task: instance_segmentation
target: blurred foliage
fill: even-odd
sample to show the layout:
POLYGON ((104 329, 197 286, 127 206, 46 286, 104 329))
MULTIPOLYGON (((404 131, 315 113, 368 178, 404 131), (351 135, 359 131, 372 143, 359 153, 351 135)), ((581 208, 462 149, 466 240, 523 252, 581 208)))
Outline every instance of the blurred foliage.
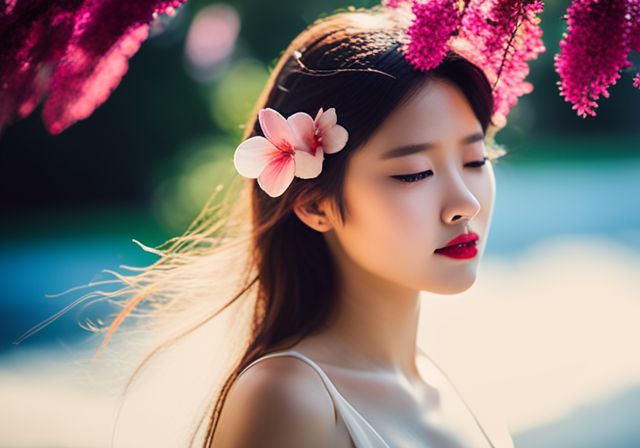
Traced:
POLYGON ((224 130, 238 140, 242 137, 243 129, 239 123, 243 126, 247 120, 267 80, 269 73, 261 61, 244 59, 237 62, 231 67, 210 91, 209 102, 212 117, 218 128, 224 130))
POLYGON ((234 147, 232 138, 204 138, 189 142, 179 155, 159 166, 155 173, 151 183, 157 185, 152 200, 154 211, 161 221, 176 231, 186 228, 219 184, 228 185, 230 179, 235 173, 232 161, 234 147))

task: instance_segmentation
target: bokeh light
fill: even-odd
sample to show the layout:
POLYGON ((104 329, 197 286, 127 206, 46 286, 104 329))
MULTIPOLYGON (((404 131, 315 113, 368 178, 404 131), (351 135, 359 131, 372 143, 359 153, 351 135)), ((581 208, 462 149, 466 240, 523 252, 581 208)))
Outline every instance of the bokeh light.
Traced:
POLYGON ((207 5, 196 14, 187 33, 185 45, 185 55, 187 70, 194 79, 205 83, 213 79, 220 66, 227 62, 233 52, 240 29, 240 19, 238 14, 232 6, 224 4, 207 5))

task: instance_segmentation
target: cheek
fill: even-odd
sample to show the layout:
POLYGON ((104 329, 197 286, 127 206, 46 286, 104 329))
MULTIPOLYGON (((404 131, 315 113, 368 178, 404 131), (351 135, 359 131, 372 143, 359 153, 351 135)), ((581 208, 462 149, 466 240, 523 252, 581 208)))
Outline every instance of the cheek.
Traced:
POLYGON ((390 238, 397 239, 398 244, 419 244, 425 241, 427 237, 433 236, 439 219, 436 192, 432 189, 427 188, 419 182, 415 184, 399 185, 390 182, 379 188, 376 196, 381 222, 385 222, 388 228, 394 231, 390 238))
POLYGON ((407 188, 403 185, 396 185, 382 178, 362 180, 345 185, 345 194, 350 213, 347 224, 342 230, 343 244, 351 254, 352 258, 379 274, 396 277, 408 274, 409 270, 417 264, 421 264, 434 247, 438 217, 437 208, 432 205, 435 198, 424 188, 407 188))

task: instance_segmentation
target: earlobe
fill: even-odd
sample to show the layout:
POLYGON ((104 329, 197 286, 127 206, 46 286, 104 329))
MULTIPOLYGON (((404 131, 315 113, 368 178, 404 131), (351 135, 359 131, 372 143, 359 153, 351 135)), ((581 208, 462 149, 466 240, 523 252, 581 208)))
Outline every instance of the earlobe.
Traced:
POLYGON ((296 204, 293 208, 294 212, 302 222, 314 230, 321 232, 325 232, 331 229, 331 224, 324 210, 324 207, 319 206, 317 202, 309 202, 296 204))

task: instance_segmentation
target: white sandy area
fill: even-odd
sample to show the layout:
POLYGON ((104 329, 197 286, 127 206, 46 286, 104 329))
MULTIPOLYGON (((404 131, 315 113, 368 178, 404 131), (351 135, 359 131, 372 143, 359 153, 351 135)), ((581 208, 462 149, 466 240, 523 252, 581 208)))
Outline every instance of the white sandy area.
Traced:
MULTIPOLYGON (((448 373, 463 393, 482 396, 491 412, 502 416, 512 434, 556 419, 578 407, 640 383, 640 359, 637 355, 637 343, 640 339, 640 254, 603 238, 570 236, 545 241, 518 257, 484 257, 476 283, 467 292, 453 296, 425 295, 422 310, 419 343, 448 373)), ((57 348, 47 351, 16 350, 18 354, 0 359, 0 447, 109 447, 120 385, 131 362, 124 358, 92 368, 80 363, 91 354, 57 348)), ((194 361, 194 355, 210 345, 221 334, 202 331, 152 364, 144 377, 143 386, 136 388, 123 407, 115 446, 136 446, 171 447, 186 446, 185 440, 206 404, 206 393, 215 359, 194 361)), ((145 346, 141 344, 130 352, 140 352, 145 346)))

